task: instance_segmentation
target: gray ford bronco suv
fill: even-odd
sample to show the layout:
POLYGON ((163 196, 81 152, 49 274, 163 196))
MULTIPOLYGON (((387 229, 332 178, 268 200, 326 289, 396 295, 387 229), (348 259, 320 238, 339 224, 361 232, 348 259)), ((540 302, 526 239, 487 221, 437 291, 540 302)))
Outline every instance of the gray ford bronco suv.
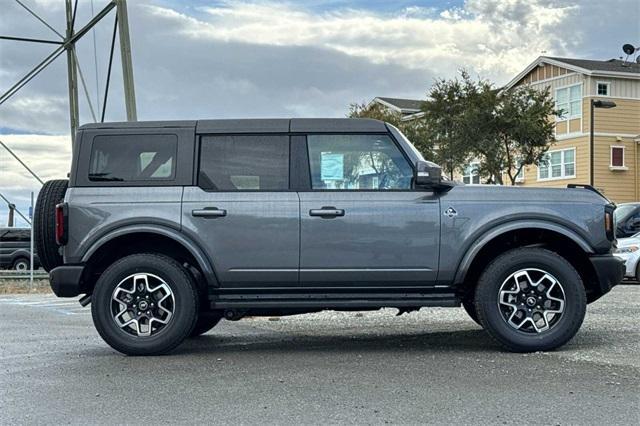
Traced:
POLYGON ((401 314, 425 307, 464 307, 472 319, 510 351, 552 350, 568 342, 580 328, 588 304, 600 298, 623 279, 623 264, 610 254, 615 240, 614 205, 589 186, 553 189, 457 185, 442 178, 439 167, 427 161, 396 128, 381 121, 362 119, 273 119, 269 120, 213 120, 91 124, 79 128, 68 180, 48 181, 38 197, 35 222, 37 248, 43 265, 50 273, 51 287, 58 297, 83 296, 79 302, 91 305, 94 324, 105 341, 117 350, 130 355, 160 354, 175 348, 186 338, 207 332, 222 319, 238 320, 245 316, 304 314, 327 309, 351 311, 397 308, 401 314))

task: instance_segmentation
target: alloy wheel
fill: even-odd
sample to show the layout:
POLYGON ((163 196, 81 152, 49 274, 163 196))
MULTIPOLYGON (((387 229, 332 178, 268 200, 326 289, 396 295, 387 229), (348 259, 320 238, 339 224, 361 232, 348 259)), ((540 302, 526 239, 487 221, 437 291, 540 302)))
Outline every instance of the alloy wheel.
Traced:
POLYGON ((118 327, 128 334, 138 337, 147 337, 158 334, 168 325, 174 315, 175 307, 175 297, 169 285, 161 278, 155 275, 147 273, 136 273, 125 278, 117 285, 112 294, 111 301, 111 314, 118 327))
POLYGON ((566 300, 564 289, 558 279, 548 272, 540 269, 529 268, 514 272, 503 282, 498 295, 498 305, 502 317, 510 326, 519 331, 530 334, 538 334, 548 331, 558 324, 565 310, 566 300))

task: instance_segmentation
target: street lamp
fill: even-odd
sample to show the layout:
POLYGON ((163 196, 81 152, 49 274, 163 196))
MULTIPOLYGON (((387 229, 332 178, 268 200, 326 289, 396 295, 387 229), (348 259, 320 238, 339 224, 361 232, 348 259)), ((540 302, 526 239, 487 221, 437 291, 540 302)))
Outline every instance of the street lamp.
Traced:
POLYGON ((595 155, 594 140, 594 112, 595 108, 601 108, 608 109, 616 107, 616 103, 612 101, 601 100, 597 100, 591 99, 590 104, 590 185, 594 187, 594 159, 595 155))

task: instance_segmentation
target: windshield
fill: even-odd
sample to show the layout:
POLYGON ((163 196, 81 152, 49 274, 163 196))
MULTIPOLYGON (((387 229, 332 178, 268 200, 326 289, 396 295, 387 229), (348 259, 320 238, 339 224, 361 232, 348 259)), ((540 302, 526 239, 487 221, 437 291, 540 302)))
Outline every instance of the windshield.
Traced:
POLYGON ((638 206, 639 205, 628 204, 630 205, 622 205, 618 207, 615 211, 614 216, 616 222, 619 223, 624 221, 635 211, 638 206))

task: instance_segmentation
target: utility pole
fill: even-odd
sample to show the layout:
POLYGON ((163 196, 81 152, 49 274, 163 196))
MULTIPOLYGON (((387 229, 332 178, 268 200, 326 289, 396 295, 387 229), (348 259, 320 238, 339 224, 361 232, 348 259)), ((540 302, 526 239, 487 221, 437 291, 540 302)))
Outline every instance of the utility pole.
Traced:
POLYGON ((124 90, 127 121, 137 121, 137 114, 135 94, 133 70, 131 54, 131 45, 130 40, 127 7, 126 0, 115 0, 117 9, 118 25, 119 34, 122 69, 124 90))
POLYGON ((7 226, 10 227, 10 228, 15 226, 14 217, 14 213, 16 209, 16 208, 15 204, 9 203, 8 206, 9 211, 8 216, 8 222, 7 226))
MULTIPOLYGON (((75 49, 75 42, 69 42, 66 47, 68 72, 69 105, 70 111, 70 123, 72 146, 75 146, 75 138, 76 132, 79 126, 78 89, 77 80, 77 71, 75 49)), ((71 0, 65 0, 66 8, 66 21, 67 25, 66 34, 66 40, 72 40, 74 33, 74 25, 75 13, 73 9, 71 0)))

